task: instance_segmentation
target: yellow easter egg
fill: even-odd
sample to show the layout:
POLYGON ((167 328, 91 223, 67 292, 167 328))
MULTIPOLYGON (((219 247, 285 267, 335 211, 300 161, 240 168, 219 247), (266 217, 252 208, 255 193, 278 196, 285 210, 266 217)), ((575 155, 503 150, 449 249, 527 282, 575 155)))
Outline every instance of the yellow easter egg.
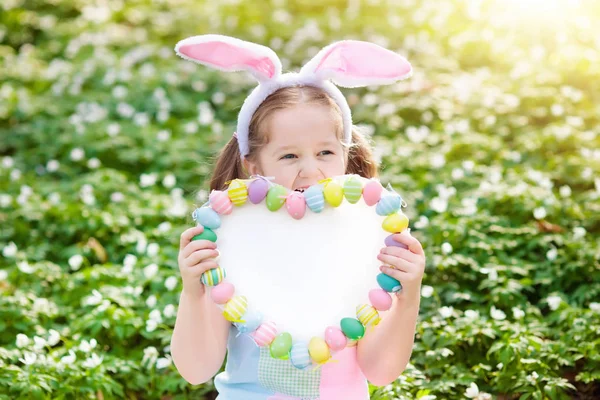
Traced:
POLYGON ((343 199, 343 190, 342 186, 337 183, 333 181, 329 181, 326 185, 323 192, 324 193, 324 197, 327 203, 334 207, 338 207, 342 203, 343 199))
POLYGON ((395 213, 387 216, 384 220, 382 224, 383 229, 388 232, 393 233, 397 233, 401 232, 407 228, 409 224, 409 219, 402 213, 395 213))
POLYGON ((325 362, 331 358, 331 354, 328 346, 324 339, 317 337, 313 337, 310 341, 308 345, 308 349, 310 357, 315 363, 319 364, 325 362))
POLYGON ((372 305, 364 304, 357 307, 357 311, 356 312, 358 320, 366 327, 372 326, 376 326, 381 320, 379 314, 376 309, 372 305))
POLYGON ((234 205, 239 206, 243 205, 246 201, 248 197, 248 190, 246 185, 243 180, 238 179, 234 179, 230 184, 227 192, 229 197, 231 201, 234 205))
POLYGON ((241 318, 245 313, 247 309, 247 298, 244 296, 235 296, 227 302, 223 310, 223 314, 226 319, 231 322, 239 322, 241 318))

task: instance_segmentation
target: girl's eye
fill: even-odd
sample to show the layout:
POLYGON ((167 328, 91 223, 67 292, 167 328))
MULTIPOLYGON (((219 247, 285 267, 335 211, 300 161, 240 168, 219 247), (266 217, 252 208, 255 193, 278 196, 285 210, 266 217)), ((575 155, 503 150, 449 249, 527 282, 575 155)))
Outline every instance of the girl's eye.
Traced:
POLYGON ((327 155, 334 154, 334 153, 328 150, 325 150, 320 153, 318 154, 323 155, 327 155))
POLYGON ((287 154, 282 157, 280 158, 283 159, 292 159, 296 157, 294 154, 287 154))

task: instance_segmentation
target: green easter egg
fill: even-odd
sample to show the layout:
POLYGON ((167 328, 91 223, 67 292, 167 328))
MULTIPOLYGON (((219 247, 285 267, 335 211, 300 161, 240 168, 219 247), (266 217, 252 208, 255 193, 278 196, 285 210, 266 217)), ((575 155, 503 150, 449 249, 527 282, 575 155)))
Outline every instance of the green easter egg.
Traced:
POLYGON ((287 360, 289 357, 292 346, 292 338, 291 334, 285 332, 278 335, 273 341, 270 346, 270 353, 273 358, 287 360))
POLYGON ((394 278, 382 273, 376 276, 377 281, 380 287, 387 292, 391 292, 394 293, 399 291, 403 288, 400 282, 394 278))
POLYGON ((216 233, 212 230, 208 228, 205 227, 203 232, 201 234, 195 235, 192 239, 192 241, 199 240, 208 240, 213 242, 217 242, 217 237, 216 233))
POLYGON ((362 184, 358 178, 354 177, 350 177, 344 184, 343 191, 346 198, 349 203, 353 204, 357 203, 360 199, 362 194, 362 188, 363 190, 362 184))
POLYGON ((276 211, 280 209, 284 204, 286 199, 287 193, 287 189, 280 185, 276 185, 271 187, 268 192, 266 198, 266 202, 267 208, 271 211, 276 211))
POLYGON ((356 340, 360 339, 364 336, 365 330, 364 326, 357 319, 351 318, 343 318, 340 324, 342 332, 344 333, 346 337, 352 340, 356 340))

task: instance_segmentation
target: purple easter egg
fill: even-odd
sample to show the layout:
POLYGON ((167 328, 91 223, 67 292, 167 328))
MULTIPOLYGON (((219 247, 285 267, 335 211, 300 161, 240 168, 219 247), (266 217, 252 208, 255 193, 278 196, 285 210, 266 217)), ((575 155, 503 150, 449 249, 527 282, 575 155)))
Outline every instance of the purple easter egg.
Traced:
POLYGON ((258 204, 263 201, 267 194, 269 187, 269 183, 266 179, 262 178, 258 178, 251 182, 248 188, 248 194, 250 202, 254 204, 258 204))
POLYGON ((391 246, 399 247, 404 249, 408 249, 408 246, 395 240, 393 237, 395 235, 390 235, 385 238, 385 245, 388 247, 393 247, 391 246))

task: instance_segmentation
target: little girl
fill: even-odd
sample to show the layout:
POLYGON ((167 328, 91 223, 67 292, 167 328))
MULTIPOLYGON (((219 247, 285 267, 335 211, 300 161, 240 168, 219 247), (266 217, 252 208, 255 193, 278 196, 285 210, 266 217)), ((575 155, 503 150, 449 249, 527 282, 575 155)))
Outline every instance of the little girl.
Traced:
MULTIPOLYGON (((377 168, 367 141, 353 127, 349 106, 336 85, 350 87, 393 83, 411 75, 410 63, 395 53, 368 42, 340 41, 324 48, 297 73, 281 74, 281 63, 273 51, 267 47, 220 35, 204 35, 186 39, 177 45, 176 52, 184 58, 225 71, 247 70, 260 82, 245 102, 238 116, 237 130, 219 156, 210 185, 211 190, 224 190, 228 181, 257 174, 274 178, 273 182, 294 190, 302 191, 326 178, 348 174, 357 174, 367 178, 376 177, 377 168)), ((172 359, 184 379, 193 384, 207 382, 218 372, 227 353, 226 370, 215 377, 214 382, 220 400, 364 400, 369 398, 367 381, 379 386, 390 384, 402 373, 410 359, 420 301, 420 289, 425 263, 425 257, 421 244, 407 232, 395 235, 394 239, 408 247, 383 247, 378 257, 382 272, 400 281, 403 289, 395 295, 392 309, 381 313, 382 322, 355 345, 333 354, 334 361, 316 369, 298 370, 285 361, 263 356, 258 347, 248 335, 239 335, 211 299, 200 279, 202 273, 217 266, 216 258, 219 254, 214 242, 191 239, 204 229, 200 226, 185 231, 181 236, 178 263, 184 283, 171 344, 172 359)))

